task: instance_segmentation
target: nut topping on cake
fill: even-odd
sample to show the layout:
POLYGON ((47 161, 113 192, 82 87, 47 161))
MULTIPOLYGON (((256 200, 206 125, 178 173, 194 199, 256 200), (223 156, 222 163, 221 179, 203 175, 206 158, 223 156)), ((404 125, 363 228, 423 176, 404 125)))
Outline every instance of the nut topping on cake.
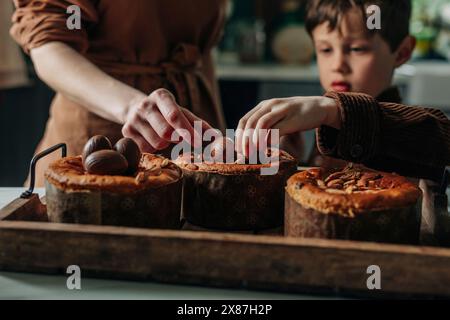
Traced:
MULTIPOLYGON (((338 190, 345 191, 345 193, 351 193, 370 190, 374 191, 383 189, 380 186, 380 182, 383 177, 381 174, 374 172, 365 172, 362 168, 350 165, 340 171, 332 173, 323 180, 317 178, 316 183, 318 187, 328 192, 337 193, 330 190, 338 190)), ((313 179, 315 175, 312 173, 307 173, 308 178, 313 179)))

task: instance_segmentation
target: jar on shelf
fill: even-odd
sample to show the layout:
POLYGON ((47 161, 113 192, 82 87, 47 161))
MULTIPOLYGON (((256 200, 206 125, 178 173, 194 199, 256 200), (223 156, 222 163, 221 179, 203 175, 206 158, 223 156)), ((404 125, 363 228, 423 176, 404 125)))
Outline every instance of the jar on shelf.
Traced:
POLYGON ((239 28, 238 39, 238 50, 240 62, 245 63, 259 63, 263 62, 265 54, 266 43, 266 39, 265 26, 264 21, 260 19, 254 19, 250 20, 242 21, 239 28))
POLYGON ((284 0, 281 7, 281 16, 271 44, 273 55, 279 62, 287 64, 309 64, 313 58, 314 52, 314 47, 309 35, 306 30, 300 11, 302 2, 298 0, 284 0))

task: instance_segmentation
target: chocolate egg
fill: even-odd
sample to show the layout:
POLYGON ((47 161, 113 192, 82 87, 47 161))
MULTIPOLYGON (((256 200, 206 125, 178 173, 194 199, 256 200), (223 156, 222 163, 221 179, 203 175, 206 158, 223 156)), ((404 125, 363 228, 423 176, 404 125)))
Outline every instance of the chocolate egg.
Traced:
POLYGON ((91 153, 86 159, 84 165, 87 172, 91 174, 102 175, 122 175, 127 171, 128 167, 128 163, 126 159, 123 155, 116 151, 112 150, 102 150, 91 153))
POLYGON ((87 143, 85 144, 82 155, 83 165, 85 162, 87 157, 91 154, 97 151, 104 150, 111 150, 112 146, 110 141, 107 137, 99 135, 98 135, 89 139, 87 143))
POLYGON ((115 143, 114 149, 125 157, 128 163, 128 169, 127 173, 134 174, 138 169, 141 158, 141 152, 138 146, 135 141, 129 138, 124 138, 115 143))
POLYGON ((232 163, 234 162, 236 158, 235 145, 232 139, 223 137, 217 139, 210 145, 211 149, 211 156, 215 163, 216 162, 232 163), (230 151, 230 156, 234 158, 231 159, 227 159, 227 151, 230 151), (229 160, 231 161, 226 161, 229 160))

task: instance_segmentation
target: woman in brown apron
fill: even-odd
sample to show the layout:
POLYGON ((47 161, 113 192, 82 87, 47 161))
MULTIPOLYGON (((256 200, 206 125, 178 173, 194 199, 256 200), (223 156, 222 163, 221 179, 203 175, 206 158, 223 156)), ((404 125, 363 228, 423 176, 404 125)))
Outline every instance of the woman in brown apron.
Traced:
MULTIPOLYGON (((226 127, 220 104, 210 50, 217 44, 222 32, 225 16, 226 0, 194 0, 190 1, 166 0, 14 0, 16 8, 11 35, 33 59, 37 72, 57 93, 52 104, 45 134, 35 152, 39 152, 53 145, 63 142, 67 143, 69 155, 80 155, 85 142, 93 135, 106 135, 114 143, 124 135, 134 138, 145 151, 154 152, 168 147, 172 128, 191 127, 196 115, 214 127, 222 130, 226 127), (69 5, 77 5, 81 10, 81 29, 69 30, 67 20, 71 15, 66 12, 69 5)), ((37 186, 43 186, 43 174, 46 168, 59 155, 52 155, 42 160, 37 168, 37 186)))

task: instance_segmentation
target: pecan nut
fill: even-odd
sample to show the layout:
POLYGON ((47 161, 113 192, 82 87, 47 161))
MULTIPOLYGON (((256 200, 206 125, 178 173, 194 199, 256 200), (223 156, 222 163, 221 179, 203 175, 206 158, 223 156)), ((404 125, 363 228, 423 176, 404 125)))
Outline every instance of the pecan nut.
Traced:
POLYGON ((343 188, 344 181, 340 179, 334 179, 336 180, 332 180, 327 183, 327 186, 328 188, 341 189, 343 188))

